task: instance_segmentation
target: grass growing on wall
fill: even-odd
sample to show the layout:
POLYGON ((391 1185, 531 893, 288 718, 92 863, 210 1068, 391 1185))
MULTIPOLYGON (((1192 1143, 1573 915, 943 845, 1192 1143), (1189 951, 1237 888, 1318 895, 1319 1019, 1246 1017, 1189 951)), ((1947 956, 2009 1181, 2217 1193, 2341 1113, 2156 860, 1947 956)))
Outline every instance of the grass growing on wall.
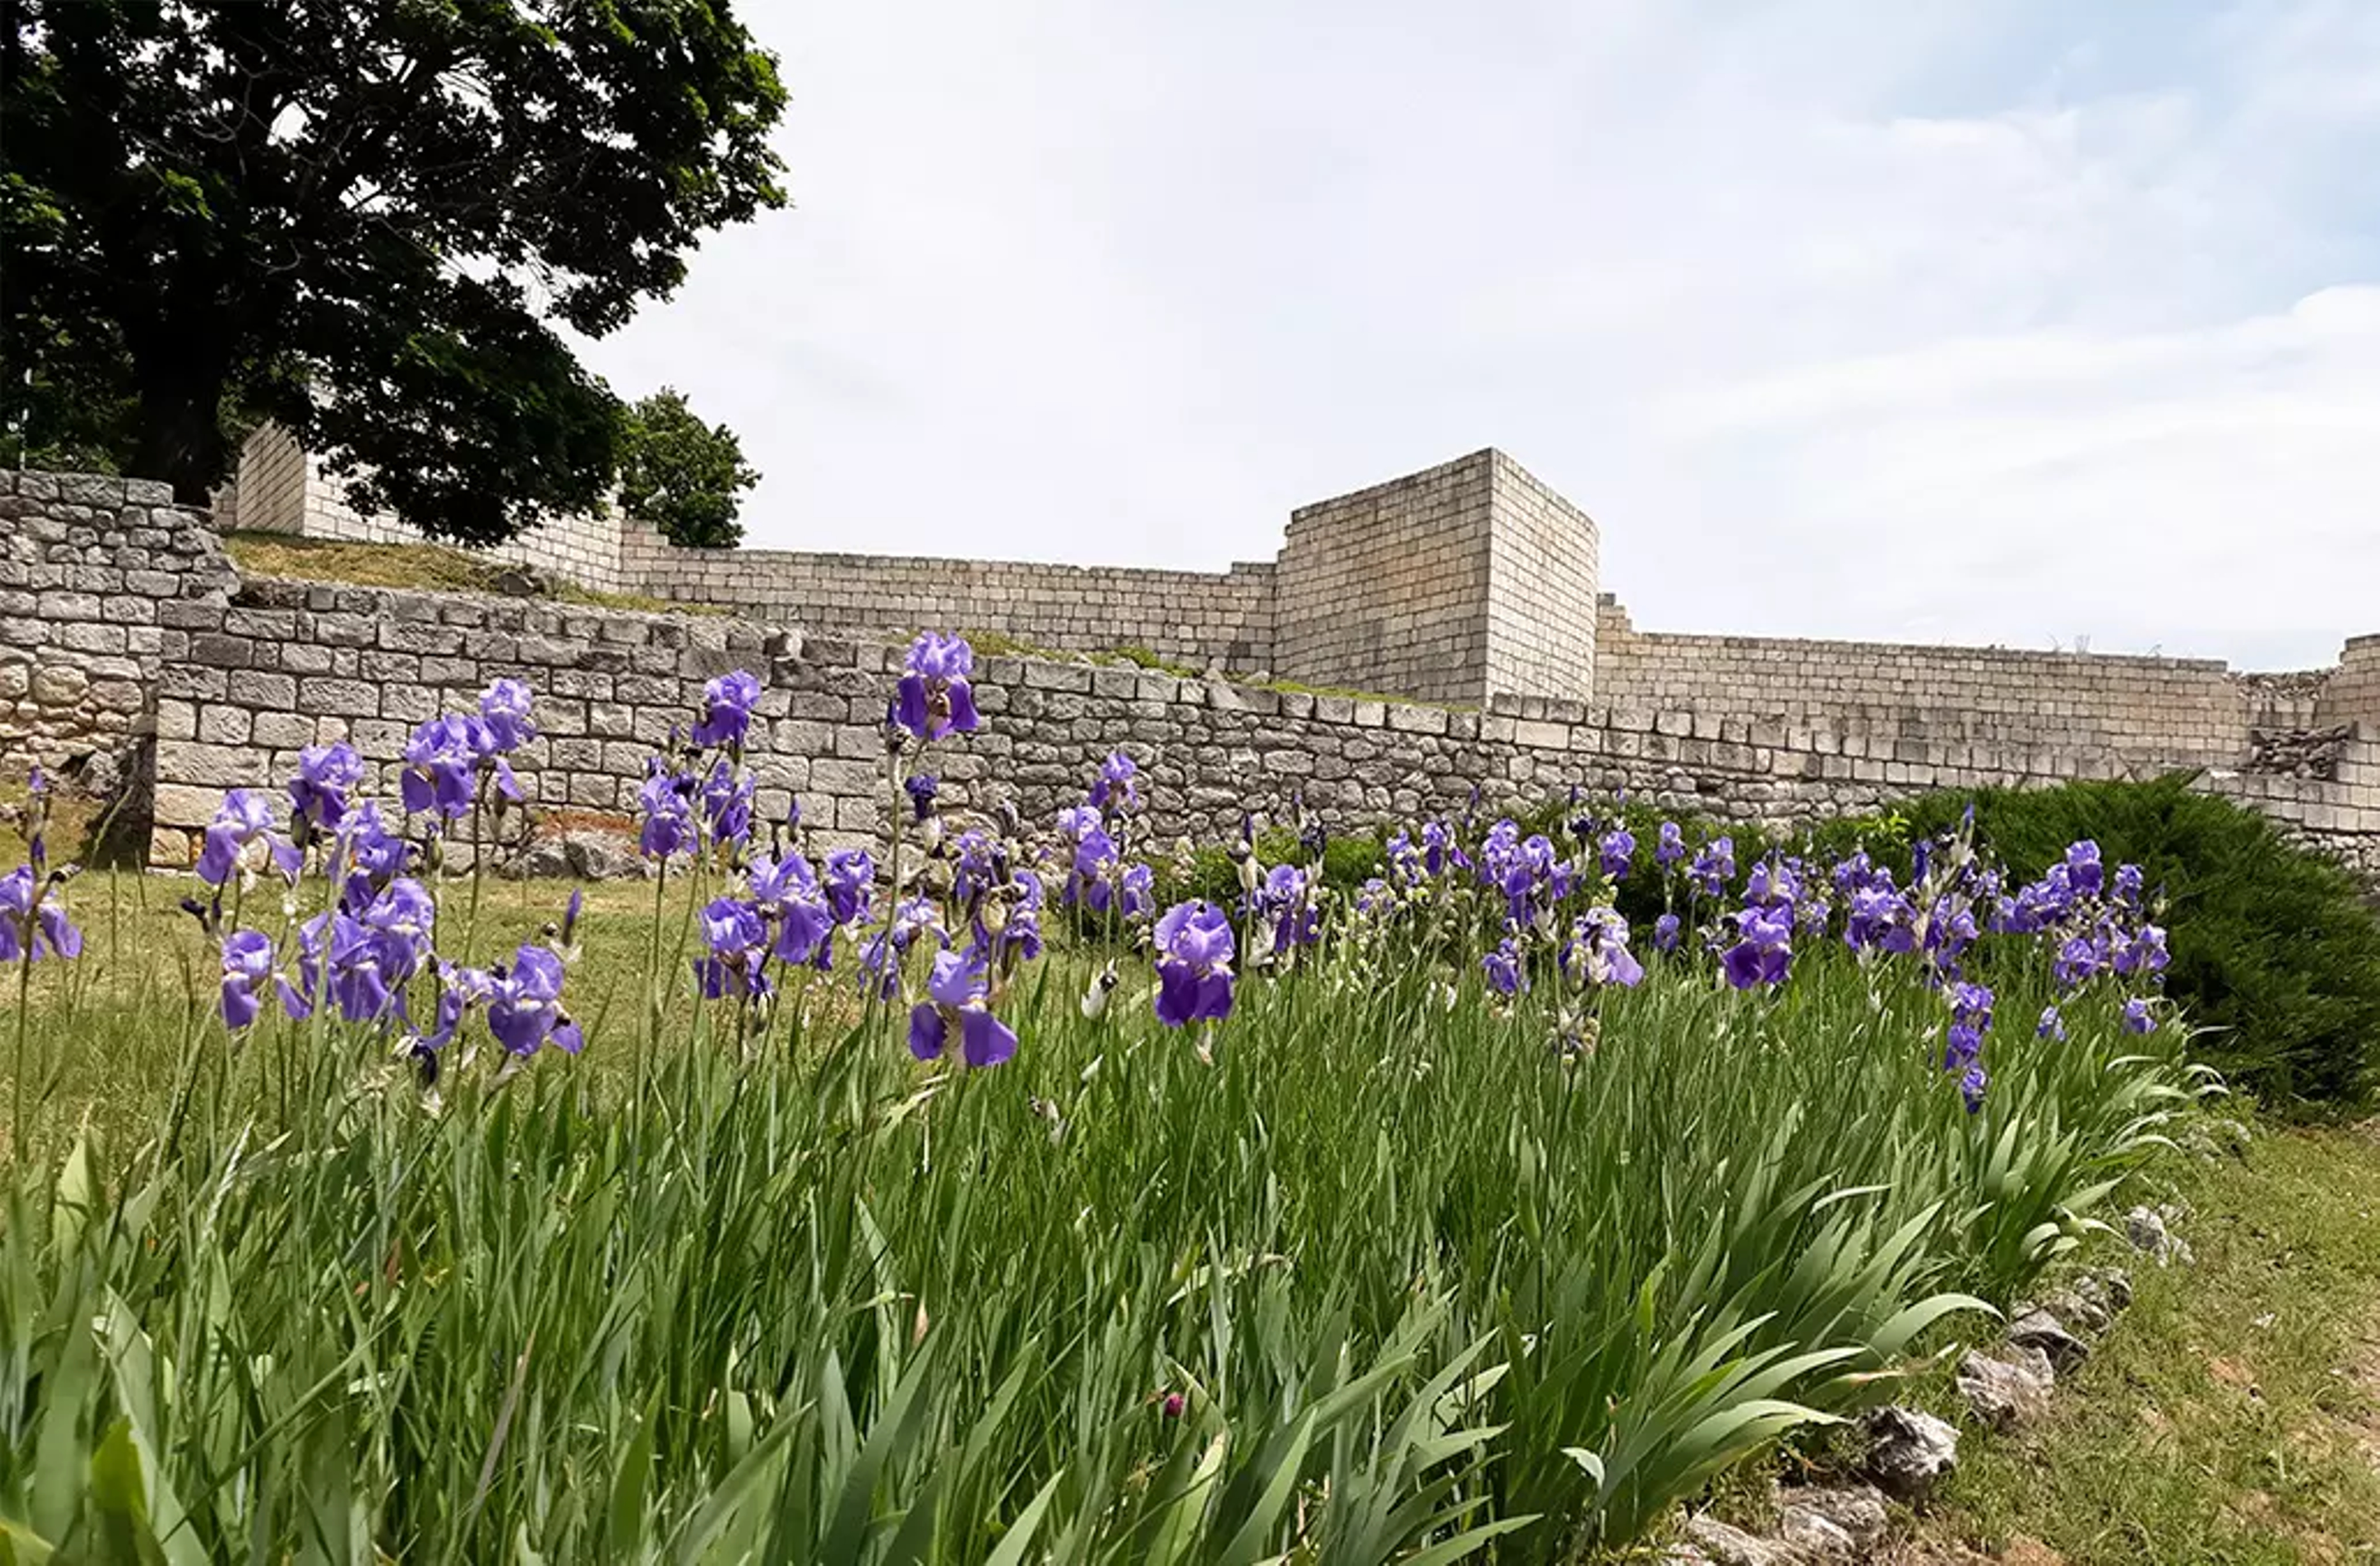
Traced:
MULTIPOLYGON (((390 543, 310 539, 278 533, 233 531, 223 536, 225 553, 244 575, 273 578, 323 581, 405 590, 496 593, 498 581, 511 567, 505 562, 433 543, 390 543)), ((633 594, 599 591, 540 572, 540 597, 554 601, 643 613, 722 614, 729 612, 714 606, 633 594)))

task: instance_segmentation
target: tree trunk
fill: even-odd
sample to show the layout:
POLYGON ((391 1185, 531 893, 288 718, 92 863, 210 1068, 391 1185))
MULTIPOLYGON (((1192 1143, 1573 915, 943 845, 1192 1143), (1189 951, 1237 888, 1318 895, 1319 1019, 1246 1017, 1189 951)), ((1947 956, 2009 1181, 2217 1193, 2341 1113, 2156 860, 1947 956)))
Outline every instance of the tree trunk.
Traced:
POLYGON ((130 476, 170 480, 178 504, 205 506, 225 475, 226 458, 220 420, 222 384, 220 377, 176 375, 153 378, 141 376, 138 438, 130 476))

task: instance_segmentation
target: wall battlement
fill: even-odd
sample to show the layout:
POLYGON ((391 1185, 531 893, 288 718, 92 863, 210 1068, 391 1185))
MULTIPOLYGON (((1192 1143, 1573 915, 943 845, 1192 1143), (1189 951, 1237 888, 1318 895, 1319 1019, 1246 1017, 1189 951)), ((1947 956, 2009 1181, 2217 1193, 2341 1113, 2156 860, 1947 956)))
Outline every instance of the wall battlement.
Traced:
MULTIPOLYGON (((1032 813, 1055 807, 1111 745, 1135 752, 1157 786, 1160 832, 1232 830, 1244 808, 1285 812, 1294 795, 1349 823, 1463 805, 1475 788, 1490 806, 1524 803, 1567 786, 1626 790, 1657 805, 1778 825, 1923 791, 2200 771, 2204 785, 2256 806, 2367 873, 2380 875, 2380 636, 2350 639, 2334 669, 2240 674, 2214 661, 1643 632, 1598 583, 1596 526, 1500 453, 1488 451, 1295 512, 1278 560, 1208 574, 762 551, 676 551, 632 522, 523 540, 513 556, 559 571, 558 540, 571 536, 595 583, 734 609, 739 618, 628 613, 568 604, 239 578, 222 551, 218 516, 173 504, 163 485, 90 476, 0 473, 0 774, 35 764, 134 779, 157 863, 181 863, 227 787, 276 784, 304 746, 344 738, 385 768, 415 724, 508 675, 536 687, 542 735, 521 759, 538 803, 605 813, 628 809, 647 759, 716 673, 746 665, 772 685, 758 760, 772 801, 801 797, 810 820, 856 839, 880 830, 880 714, 901 638, 923 625, 993 632, 1059 650, 1142 647, 1208 671, 1198 678, 1029 658, 985 657, 978 698, 998 722, 942 769, 955 805, 997 787, 1032 813), (1249 668, 1320 690, 1232 678, 1249 668)), ((291 446, 243 477, 221 507, 242 526, 350 537, 401 537, 322 500, 291 446)))

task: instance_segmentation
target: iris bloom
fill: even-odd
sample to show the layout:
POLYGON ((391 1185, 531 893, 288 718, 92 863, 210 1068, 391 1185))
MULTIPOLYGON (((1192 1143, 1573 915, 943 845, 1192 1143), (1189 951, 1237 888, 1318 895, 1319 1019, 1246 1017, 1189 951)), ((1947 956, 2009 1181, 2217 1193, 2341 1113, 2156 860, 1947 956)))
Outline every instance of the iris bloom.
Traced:
POLYGON ((299 850, 274 830, 269 800, 261 792, 246 789, 229 790, 207 832, 196 872, 202 883, 219 887, 228 882, 248 845, 261 840, 266 844, 272 864, 293 881, 302 868, 303 857, 299 850))
POLYGON ((810 963, 822 970, 830 966, 834 919, 813 869, 799 853, 789 853, 780 859, 760 855, 746 868, 747 882, 754 905, 776 926, 771 950, 778 960, 791 966, 810 963))
POLYGON ((971 690, 972 649, 963 637, 929 632, 919 637, 909 650, 892 714, 893 724, 921 740, 936 740, 952 732, 973 732, 978 724, 971 690))
POLYGON ((29 864, 0 878, 0 963, 13 964, 40 959, 44 953, 63 960, 79 957, 84 941, 80 930, 72 924, 61 902, 55 896, 56 880, 39 877, 29 864))
POLYGON ((1695 856, 1689 869, 1690 878, 1704 895, 1719 896, 1737 872, 1731 837, 1721 836, 1704 847, 1695 856))
POLYGON ((336 829, 347 810, 348 794, 362 782, 366 768, 360 756, 344 741, 304 748, 298 754, 296 777, 287 787, 293 813, 320 830, 336 829))
POLYGON ((492 682, 480 698, 481 744, 477 747, 486 754, 513 751, 537 733, 531 719, 532 691, 524 682, 502 677, 492 682))
POLYGON ((510 969, 494 972, 487 1004, 489 1030, 508 1051, 518 1058, 531 1055, 548 1042, 574 1055, 584 1046, 583 1033, 560 1006, 565 968, 559 956, 541 946, 522 945, 510 969))
POLYGON ((1575 922, 1571 939, 1560 954, 1564 970, 1580 976, 1595 986, 1633 987, 1644 978, 1643 967, 1628 948, 1629 930, 1626 919, 1611 907, 1591 908, 1575 922))
POLYGON ((760 911, 751 904, 731 897, 715 898, 702 912, 699 925, 709 953, 694 960, 694 968, 705 999, 765 995, 771 989, 764 971, 768 952, 768 933, 760 911))
POLYGON ((917 1003, 910 1013, 909 1046, 919 1061, 942 1058, 955 1038, 965 1063, 972 1068, 990 1067, 1012 1058, 1018 1045, 1015 1034, 987 1009, 988 963, 982 947, 963 952, 946 951, 937 953, 927 987, 928 999, 917 1003))
POLYGON ((220 1010, 228 1027, 242 1030, 254 1023, 261 1006, 261 991, 275 977, 275 954, 273 940, 261 931, 242 929, 225 938, 221 953, 222 971, 220 1010))
POLYGON ((1310 944, 1319 937, 1319 917, 1311 899, 1307 872, 1297 867, 1281 864, 1268 873, 1260 896, 1260 906, 1274 922, 1272 950, 1275 956, 1281 955, 1294 946, 1310 944))
POLYGON ((2148 1002, 2144 998, 2135 997, 2126 1001, 2122 1014, 2123 1025, 2129 1032, 2144 1035, 2155 1030, 2157 1023, 2148 1002))
POLYGON ((1232 1009, 1234 941, 1229 919, 1221 909, 1201 899, 1176 904, 1158 922, 1154 936, 1160 981, 1153 1006, 1159 1019, 1170 1027, 1228 1017, 1232 1009))
POLYGON ((1657 917, 1654 928, 1654 946, 1657 951, 1665 953, 1675 953, 1681 942, 1682 924, 1678 916, 1668 912, 1657 917))
POLYGON ((1105 759, 1088 795, 1088 804, 1102 808, 1136 809, 1140 804, 1135 783, 1137 766, 1129 756, 1119 750, 1110 754, 1105 759))
POLYGON ((1989 1078, 1981 1063, 1969 1063, 1960 1078, 1960 1088, 1966 1110, 1971 1115, 1979 1112, 1983 1105, 1989 1078))
POLYGON ((698 747, 741 747, 747 741, 754 710, 762 693, 759 679, 747 671, 737 670, 707 682, 704 692, 705 713, 689 734, 690 742, 698 747))
POLYGON ((718 845, 741 844, 748 840, 751 827, 755 783, 753 776, 723 757, 716 760, 700 791, 702 815, 711 844, 718 845))
POLYGON ((669 771, 658 756, 649 762, 647 777, 638 791, 638 807, 642 819, 639 834, 640 851, 648 857, 664 860, 692 846, 695 837, 692 799, 696 782, 690 777, 669 771))
POLYGON ((2059 1010, 2054 1004, 2044 1008, 2036 1026, 2036 1038, 2064 1042, 2069 1036, 2059 1010))
POLYGON ((1739 941, 1722 954, 1722 967, 1729 983, 1737 989, 1748 989, 1757 985, 1773 986, 1783 983, 1790 970, 1792 925, 1790 916, 1780 917, 1765 908, 1748 908, 1736 915, 1739 941))
POLYGON ((1482 965, 1487 982, 1497 993, 1509 998, 1525 989, 1527 983, 1518 946, 1512 937, 1507 936, 1498 946, 1483 955, 1482 965))
POLYGON ((1685 856, 1686 849, 1681 829, 1675 821, 1664 821, 1659 824, 1654 856, 1655 864, 1664 871, 1685 856))
POLYGON ((1616 825, 1603 835, 1598 844, 1599 867, 1605 875, 1615 880, 1624 878, 1632 867, 1637 842, 1624 826, 1616 825))
POLYGON ((825 861, 824 888, 833 920, 839 925, 847 925, 869 917, 874 870, 872 856, 864 849, 851 848, 831 851, 825 861))
POLYGON ((399 776, 400 797, 407 814, 433 813, 447 819, 458 818, 468 812, 472 799, 472 781, 480 754, 470 720, 453 714, 442 714, 417 726, 404 748, 405 766, 399 776))
POLYGON ((2103 868, 2098 845, 2092 840, 2082 840, 2070 844, 2065 856, 2065 868, 2075 892, 2086 896, 2098 894, 2103 883, 2103 868))

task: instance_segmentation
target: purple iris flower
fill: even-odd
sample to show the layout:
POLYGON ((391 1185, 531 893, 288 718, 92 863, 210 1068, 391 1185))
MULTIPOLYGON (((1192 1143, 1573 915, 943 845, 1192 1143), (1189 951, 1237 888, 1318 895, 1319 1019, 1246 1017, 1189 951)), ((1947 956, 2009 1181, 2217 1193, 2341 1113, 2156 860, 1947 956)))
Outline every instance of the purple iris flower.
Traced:
POLYGON ((2155 1030, 2156 1022, 2147 1001, 2143 998, 2134 997, 2126 1002, 2122 1014, 2123 1026, 2131 1033, 2144 1035, 2155 1030))
POLYGON ((1110 754, 1101 764, 1100 771, 1088 794, 1088 804, 1106 809, 1115 801, 1114 807, 1122 809, 1137 809, 1139 803, 1135 781, 1137 766, 1129 756, 1119 750, 1110 754))
POLYGON ((1665 820, 1659 824, 1654 854, 1654 861, 1658 868, 1666 870, 1686 856, 1686 848, 1680 827, 1676 822, 1665 820))
POLYGON ((2044 1008, 2036 1026, 2036 1038, 2063 1042, 2067 1040, 2068 1035, 2061 1014, 2055 1004, 2044 1008))
POLYGON ((971 905, 993 886, 997 871, 995 840, 982 829, 968 829, 953 841, 951 847, 953 872, 953 898, 961 906, 971 905))
POLYGON ((204 844, 196 872, 201 882, 217 887, 230 880, 243 851, 253 842, 262 840, 267 845, 272 864, 293 881, 303 866, 303 856, 296 846, 274 831, 270 803, 262 793, 247 789, 229 790, 204 838, 204 844))
POLYGON ((1015 1034, 987 1009, 988 954, 979 945, 965 952, 943 951, 936 955, 927 986, 928 999, 917 1003, 911 1012, 909 1045, 917 1060, 933 1060, 944 1056, 955 1029, 962 1057, 970 1068, 983 1068, 1000 1064, 1014 1056, 1018 1043, 1015 1034))
POLYGON ((904 787, 911 801, 915 818, 918 821, 925 821, 933 811, 939 787, 939 780, 932 775, 917 774, 905 779, 904 787))
POLYGON ((2141 973, 2155 974, 2163 971, 2168 965, 2169 958, 2165 929, 2154 924, 2145 924, 2131 937, 2117 943, 2112 963, 2115 972, 2127 977, 2141 973))
POLYGON ((471 720, 454 714, 442 714, 419 725, 408 739, 404 751, 405 766, 399 776, 400 797, 407 814, 433 813, 448 819, 458 818, 470 810, 473 777, 481 749, 471 720))
POLYGON ((1408 832, 1401 828, 1387 844, 1387 859, 1391 877, 1401 885, 1417 884, 1425 873, 1420 850, 1416 847, 1408 832))
POLYGON ((39 877, 29 864, 0 878, 0 963, 14 964, 41 958, 45 954, 61 959, 73 959, 82 952, 83 937, 55 893, 56 882, 39 877))
POLYGON ((1056 826, 1060 834, 1070 842, 1081 843, 1092 833, 1103 831, 1103 816, 1096 805, 1084 805, 1062 808, 1057 814, 1056 826))
POLYGON ((2118 902, 2128 907, 2136 908, 2141 904, 2144 873, 2138 864, 2126 863, 2119 866, 2114 881, 2114 895, 2118 902))
POLYGON ((346 812, 348 793, 361 783, 366 769, 361 757, 346 742, 334 742, 329 745, 308 747, 298 752, 297 775, 287 787, 293 813, 321 830, 335 829, 346 812))
POLYGON ((1661 953, 1675 953, 1681 942, 1682 922, 1676 914, 1665 913, 1657 918, 1654 928, 1654 948, 1661 953))
POLYGON ((274 978, 275 956, 273 940, 261 931, 244 929, 233 932, 224 940, 221 954, 222 976, 220 1011, 228 1027, 242 1030, 254 1023, 261 1005, 259 990, 274 978))
POLYGON ((824 886, 830 909, 836 924, 844 926, 869 917, 875 868, 871 856, 864 849, 848 848, 831 851, 825 861, 824 886))
POLYGON ((338 829, 339 855, 347 867, 348 880, 342 892, 346 902, 356 906, 365 905, 406 868, 411 850, 404 839, 388 832, 376 801, 365 800, 345 813, 338 829))
POLYGON ((1483 955, 1482 965, 1488 985, 1499 994, 1509 998, 1525 989, 1527 983, 1518 946, 1512 937, 1507 936, 1498 946, 1483 955))
POLYGON ((1610 907, 1591 908, 1575 922, 1572 937, 1560 954, 1564 971, 1579 973, 1590 985, 1632 988, 1644 979, 1644 968, 1628 948, 1629 929, 1625 918, 1610 907))
POLYGON ((754 904, 776 926, 771 952, 788 966, 810 964, 823 971, 831 965, 833 917, 815 874, 804 856, 791 852, 780 859, 761 855, 746 868, 747 883, 754 904))
POLYGON ((1367 879, 1359 889, 1354 902, 1354 911, 1361 918, 1377 919, 1383 917, 1395 908, 1395 893, 1387 880, 1378 876, 1367 879))
POLYGON ((1072 869, 1062 894, 1067 904, 1083 903, 1095 913, 1105 914, 1111 900, 1111 880, 1119 858, 1115 844, 1102 826, 1094 824, 1080 836, 1073 857, 1072 869))
POLYGON ((1789 914, 1778 915, 1766 908, 1746 908, 1735 916, 1740 939, 1722 954, 1722 967, 1730 984, 1740 991, 1758 985, 1776 986, 1785 981, 1791 967, 1792 922, 1789 914))
POLYGON ((2082 839, 2070 845, 2065 857, 2065 867, 2074 890, 2082 896, 2095 895, 2102 888, 2103 871, 2100 851, 2095 841, 2082 839))
POLYGON ((642 819, 639 834, 640 852, 648 857, 664 860, 692 846, 695 839, 692 799, 695 784, 693 778, 669 771, 658 756, 649 762, 647 776, 638 791, 638 806, 642 819))
POLYGON ((921 936, 931 934, 939 945, 948 948, 948 935, 940 928, 938 909, 932 899, 918 894, 897 903, 888 930, 877 932, 861 950, 860 965, 863 973, 874 980, 879 996, 889 1000, 897 989, 901 965, 910 949, 921 936))
POLYGON ((1450 861, 1461 863, 1462 856, 1446 826, 1439 819, 1425 822, 1423 829, 1423 859, 1427 874, 1433 878, 1444 873, 1450 861))
POLYGON ((1280 864, 1269 872, 1259 894, 1260 906, 1274 922, 1272 951, 1277 957, 1295 946, 1310 944, 1318 937, 1318 914, 1312 903, 1308 876, 1302 868, 1280 864))
POLYGON ((479 710, 483 730, 482 744, 478 747, 487 754, 513 751, 537 733, 530 715, 533 697, 530 687, 520 680, 499 678, 481 695, 479 710))
POLYGON ((755 783, 754 777, 723 757, 716 760, 701 790, 701 811, 711 843, 718 845, 741 844, 748 840, 751 829, 755 783))
POLYGON ((1148 918, 1154 911, 1153 870, 1149 866, 1136 863, 1126 867, 1118 881, 1119 912, 1128 921, 1148 918))
POLYGON ((2052 964, 2053 977, 2061 988, 2070 989, 2085 982, 2095 975, 2106 963, 2106 954, 2099 942, 2090 938, 2078 935, 2068 938, 2061 943, 2052 964))
POLYGON ((1888 876, 1852 891, 1844 931, 1845 942, 1854 950, 1870 949, 1904 954, 1915 949, 1914 911, 1907 898, 1892 887, 1888 876))
POLYGON ((1722 836, 1706 844, 1694 857, 1689 870, 1690 878, 1704 895, 1719 896, 1737 872, 1731 837, 1722 836))
POLYGON ((1615 880, 1623 879, 1631 868, 1637 841, 1624 826, 1616 825, 1602 837, 1598 845, 1599 866, 1605 875, 1615 880))
POLYGON ((705 999, 767 995, 771 989, 764 970, 769 951, 767 927, 759 907, 735 897, 715 898, 702 912, 700 925, 708 953, 694 960, 694 968, 705 999))
POLYGON ((704 690, 705 712, 689 734, 690 742, 698 747, 741 747, 747 741, 754 710, 761 695, 760 682, 751 673, 739 669, 708 681, 704 690))
POLYGON ((1953 1022, 1947 1028, 1943 1068, 1946 1072, 1961 1070, 1975 1062, 1980 1055, 1983 1046, 1982 1030, 1970 1023, 1953 1022))
POLYGON ((522 945, 509 971, 493 974, 486 1015, 491 1032, 506 1050, 518 1058, 534 1054, 542 1044, 550 1043, 574 1055, 585 1045, 582 1031, 561 1009, 564 966, 558 955, 543 947, 522 945))
POLYGON ((953 732, 973 732, 978 725, 969 681, 973 659, 972 649, 962 637, 929 632, 919 637, 909 650, 892 721, 919 740, 934 740, 953 732))
POLYGON ((1971 1115, 1979 1112, 1984 1103, 1989 1077, 1984 1067, 1978 1062, 1969 1062, 1960 1079, 1960 1088, 1966 1110, 1971 1115))
POLYGON ((1158 922, 1154 934, 1160 984, 1153 1004, 1158 1018, 1169 1027, 1225 1018, 1232 1011, 1234 940, 1229 919, 1222 909, 1200 899, 1175 904, 1158 922))

